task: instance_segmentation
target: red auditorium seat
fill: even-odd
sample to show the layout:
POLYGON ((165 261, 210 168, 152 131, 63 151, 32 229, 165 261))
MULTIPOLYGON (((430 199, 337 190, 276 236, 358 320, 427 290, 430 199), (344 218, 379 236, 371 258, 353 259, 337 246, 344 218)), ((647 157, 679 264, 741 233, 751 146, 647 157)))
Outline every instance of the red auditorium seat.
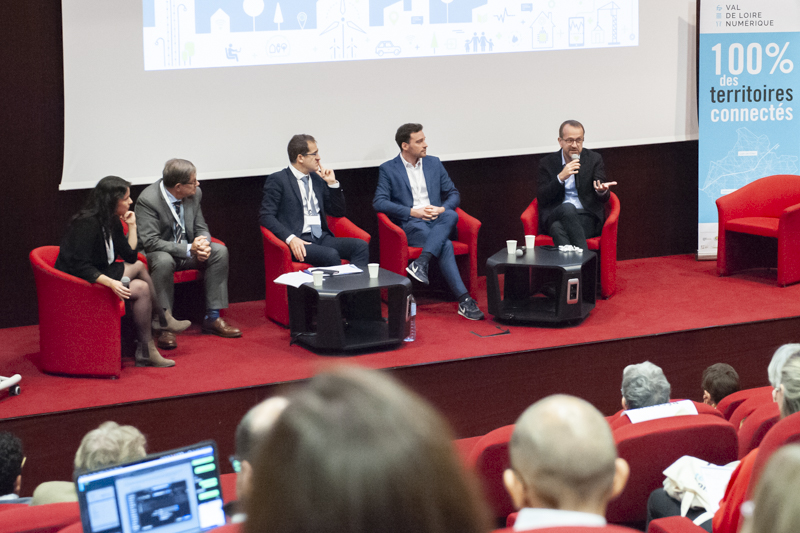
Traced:
POLYGON ((238 523, 236 524, 228 524, 218 527, 213 530, 216 533, 240 533, 243 529, 243 523, 238 523))
POLYGON ((470 454, 478 441, 484 436, 482 435, 479 436, 453 440, 453 443, 456 449, 458 456, 461 457, 465 464, 466 464, 470 454))
POLYGON ((39 367, 42 371, 61 374, 109 377, 119 377, 121 368, 121 342, 120 319, 125 313, 125 305, 109 288, 98 284, 93 284, 53 268, 59 252, 58 246, 45 246, 31 250, 29 258, 33 269, 36 285, 39 317, 40 349, 39 367))
POLYGON ((718 212, 718 243, 717 268, 719 276, 726 276, 740 270, 755 268, 777 267, 777 282, 780 287, 800 281, 800 175, 773 175, 756 180, 716 200, 718 212), (773 253, 765 253, 777 240, 777 260, 773 253))
POLYGON ((663 470, 685 454, 716 464, 722 465, 737 460, 738 442, 735 428, 719 416, 698 415, 672 417, 624 426, 613 432, 619 455, 629 463, 631 474, 627 485, 621 495, 610 503, 607 512, 607 519, 613 523, 643 523, 646 519, 646 506, 648 497, 654 489, 662 487, 664 478, 663 470))
POLYGON ((58 533, 84 533, 82 523, 78 521, 58 531, 58 533))
MULTIPOLYGON (((380 261, 381 267, 401 275, 406 275, 406 269, 408 262, 418 258, 423 248, 409 246, 405 232, 390 220, 388 216, 383 213, 377 213, 379 230, 380 252, 380 261)), ((457 240, 452 241, 455 256, 459 264, 459 271, 468 291, 474 296, 477 289, 477 241, 481 222, 468 214, 458 207, 456 211, 459 217, 457 225, 457 240)))
POLYGON ((503 472, 510 466, 509 455, 509 442, 515 426, 511 424, 491 431, 478 440, 468 458, 468 464, 477 475, 482 485, 485 498, 489 505, 494 517, 504 519, 515 510, 503 483, 503 472))
POLYGON ((773 453, 779 448, 784 445, 800 442, 800 412, 791 415, 778 422, 769 430, 760 444, 758 454, 755 461, 748 490, 748 496, 752 497, 755 486, 762 470, 773 453))
POLYGON ((18 508, 3 512, 0 521, 0 533, 55 533, 70 525, 80 521, 79 507, 77 502, 68 502, 18 508))
POLYGON ((237 473, 228 473, 220 475, 220 482, 223 500, 224 503, 226 504, 237 499, 236 481, 237 477, 237 473))
POLYGON ((738 430, 741 426, 743 421, 756 409, 766 404, 774 403, 772 395, 772 387, 770 386, 769 394, 760 393, 752 395, 740 404, 734 411, 729 420, 738 430))
MULTIPOLYGON (((607 419, 611 425, 612 431, 631 424, 630 419, 626 416, 622 416, 623 410, 622 410, 608 418, 607 419)), ((724 418, 722 414, 716 409, 708 405, 698 402, 692 401, 698 411, 698 415, 709 415, 724 418)), ((671 400, 671 402, 681 401, 683 400, 671 400)), ((684 415, 687 416, 696 416, 694 415, 684 415)))
POLYGON ((772 386, 766 386, 741 390, 727 396, 718 403, 717 408, 727 420, 731 420, 731 418, 736 409, 745 401, 754 397, 762 397, 766 399, 772 400, 772 386))
MULTIPOLYGON (((273 280, 285 273, 294 272, 310 268, 310 264, 298 262, 294 262, 289 246, 278 238, 269 230, 261 226, 264 257, 266 291, 265 298, 265 313, 266 317, 288 328, 289 320, 288 301, 287 290, 285 286, 274 283, 273 280)), ((343 237, 358 238, 370 243, 371 235, 358 227, 345 217, 333 217, 327 216, 327 223, 330 231, 336 237, 343 237)), ((343 264, 347 262, 343 260, 343 264)))
POLYGON ((678 516, 673 516, 652 520, 649 524, 647 533, 705 533, 706 530, 696 525, 689 518, 678 516))
MULTIPOLYGON (((607 298, 614 294, 616 289, 617 251, 617 238, 618 220, 620 212, 620 203, 617 196, 611 191, 609 200, 605 205, 605 220, 602 230, 601 236, 588 239, 587 242, 589 249, 599 252, 601 291, 602 296, 607 298)), ((520 217, 526 235, 536 235, 536 246, 546 245, 553 246, 554 242, 551 237, 539 233, 538 202, 535 198, 520 217)))
POLYGON ((739 460, 743 459, 750 451, 758 447, 767 433, 778 421, 780 417, 780 410, 777 403, 771 402, 760 406, 753 411, 744 421, 738 431, 739 453, 739 460))

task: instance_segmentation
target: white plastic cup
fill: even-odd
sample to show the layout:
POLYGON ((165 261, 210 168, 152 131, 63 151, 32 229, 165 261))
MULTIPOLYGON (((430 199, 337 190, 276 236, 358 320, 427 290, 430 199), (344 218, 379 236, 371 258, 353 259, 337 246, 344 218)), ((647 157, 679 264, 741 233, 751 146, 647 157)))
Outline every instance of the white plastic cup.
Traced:
POLYGON ((319 287, 323 285, 324 273, 325 272, 319 271, 318 270, 312 272, 314 286, 315 286, 319 287))
POLYGON ((517 241, 515 240, 508 240, 506 241, 507 247, 507 253, 513 256, 516 252, 517 241))
POLYGON ((374 279, 378 278, 379 274, 379 263, 370 263, 368 264, 369 276, 370 278, 374 279))
POLYGON ((536 236, 534 235, 525 235, 526 249, 529 250, 533 250, 533 249, 535 245, 535 240, 536 236))

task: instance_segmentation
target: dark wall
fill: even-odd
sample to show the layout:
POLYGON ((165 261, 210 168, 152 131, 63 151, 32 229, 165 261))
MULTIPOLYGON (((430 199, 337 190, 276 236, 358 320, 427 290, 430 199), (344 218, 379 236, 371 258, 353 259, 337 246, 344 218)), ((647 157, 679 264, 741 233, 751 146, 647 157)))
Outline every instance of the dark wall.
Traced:
MULTIPOLYGON (((64 112, 61 28, 61 3, 54 0, 29 0, 0 3, 0 69, 0 95, 5 99, 0 118, 0 168, 3 172, 3 188, 0 197, 0 233, 5 245, 0 267, 0 328, 33 324, 38 321, 35 286, 27 255, 36 246, 59 244, 70 216, 78 210, 87 191, 58 191, 62 169, 64 112)), ((602 149, 609 178, 620 182, 616 190, 622 205, 619 229, 619 259, 625 259, 695 252, 696 247, 697 201, 697 142, 685 142, 655 145, 602 149)), ((462 208, 482 221, 478 260, 482 270, 486 258, 503 247, 507 238, 523 238, 519 216, 535 195, 534 177, 540 156, 520 156, 503 158, 447 162, 446 167, 462 194, 462 208)), ((263 177, 204 181, 204 213, 214 235, 228 243, 231 256, 230 296, 233 302, 264 298, 264 276, 261 240, 256 220, 263 177)), ((347 192, 349 218, 374 236, 371 251, 374 260, 378 260, 377 221, 370 205, 378 174, 374 169, 337 170, 337 175, 347 192)), ((131 194, 136 197, 143 187, 135 187, 131 194)), ((554 152, 557 125, 548 125, 554 132, 554 152)), ((587 137, 591 148, 591 129, 587 137)))

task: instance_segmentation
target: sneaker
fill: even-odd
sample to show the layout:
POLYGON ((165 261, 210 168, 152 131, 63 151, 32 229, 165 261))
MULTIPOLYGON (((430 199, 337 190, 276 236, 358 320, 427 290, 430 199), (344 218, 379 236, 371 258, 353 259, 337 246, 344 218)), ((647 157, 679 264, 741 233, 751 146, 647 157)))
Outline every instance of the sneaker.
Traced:
POLYGON ((473 320, 480 320, 484 319, 484 313, 479 309, 475 300, 470 297, 468 297, 464 302, 459 304, 458 310, 458 314, 468 319, 473 320))
POLYGON ((428 263, 420 263, 415 260, 406 268, 407 273, 412 277, 418 281, 426 285, 430 284, 429 283, 428 274, 428 263))

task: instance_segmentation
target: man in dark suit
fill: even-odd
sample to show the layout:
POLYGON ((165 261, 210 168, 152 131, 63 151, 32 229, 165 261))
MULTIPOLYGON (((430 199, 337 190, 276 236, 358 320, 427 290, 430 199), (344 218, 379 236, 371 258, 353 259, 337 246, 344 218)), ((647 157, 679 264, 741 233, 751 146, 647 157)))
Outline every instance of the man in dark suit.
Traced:
POLYGON ((384 213, 405 232, 410 246, 424 248, 420 256, 407 267, 408 274, 418 281, 428 285, 428 268, 430 259, 437 256, 442 274, 451 290, 459 301, 458 314, 472 320, 484 319, 484 315, 470 296, 459 274, 450 237, 458 221, 458 215, 455 210, 460 202, 460 195, 438 157, 427 156, 427 143, 420 124, 405 124, 397 130, 395 139, 401 151, 399 156, 379 166, 379 180, 373 202, 374 210, 384 213))
POLYGON ((288 145, 290 166, 269 176, 265 181, 259 217, 260 224, 269 230, 279 239, 287 243, 295 260, 317 266, 331 266, 341 264, 341 259, 349 260, 353 264, 363 268, 367 266, 369 259, 368 243, 358 238, 336 238, 329 232, 326 216, 345 217, 345 197, 333 170, 321 167, 318 147, 313 136, 301 134, 293 136, 288 145))
POLYGON ((607 182, 602 157, 595 152, 583 148, 584 136, 584 127, 576 120, 567 120, 560 126, 558 139, 561 149, 557 152, 544 157, 540 162, 538 178, 538 192, 539 226, 543 232, 551 236, 556 246, 571 245, 588 250, 586 239, 601 235, 604 219, 604 204, 609 199, 609 188, 617 182, 607 182))
MULTIPOLYGON (((174 271, 200 268, 204 272, 205 296, 207 310, 201 331, 228 338, 242 337, 241 331, 227 323, 220 315, 220 309, 228 308, 228 250, 224 245, 213 242, 201 210, 202 192, 198 185, 195 166, 189 161, 181 159, 171 159, 165 165, 161 179, 146 188, 138 197, 135 208, 138 224, 139 246, 146 254, 151 276, 161 305, 166 310, 171 312, 174 292, 174 271)), ((159 348, 169 349, 177 347, 174 334, 163 330, 158 339, 159 348)))

